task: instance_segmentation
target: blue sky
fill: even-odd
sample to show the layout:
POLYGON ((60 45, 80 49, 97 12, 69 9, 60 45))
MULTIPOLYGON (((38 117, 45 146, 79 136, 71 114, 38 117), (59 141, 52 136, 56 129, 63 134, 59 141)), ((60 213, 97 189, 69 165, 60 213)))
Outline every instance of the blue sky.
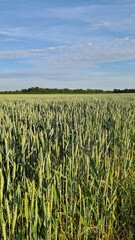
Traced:
POLYGON ((0 90, 13 90, 37 86, 41 87, 60 88, 81 88, 85 89, 90 88, 94 89, 135 88, 135 0, 40 0, 0 0, 0 90))

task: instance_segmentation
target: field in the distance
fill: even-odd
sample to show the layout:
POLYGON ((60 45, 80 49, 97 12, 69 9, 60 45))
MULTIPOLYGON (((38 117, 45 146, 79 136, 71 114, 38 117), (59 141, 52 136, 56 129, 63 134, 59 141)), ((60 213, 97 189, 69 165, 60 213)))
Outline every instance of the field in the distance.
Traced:
POLYGON ((111 94, 109 95, 8 95, 0 95, 0 239, 19 240, 23 239, 38 240, 116 240, 131 240, 135 239, 134 231, 135 227, 135 167, 134 163, 135 155, 135 129, 134 120, 135 98, 134 94, 125 94, 115 95, 111 94))

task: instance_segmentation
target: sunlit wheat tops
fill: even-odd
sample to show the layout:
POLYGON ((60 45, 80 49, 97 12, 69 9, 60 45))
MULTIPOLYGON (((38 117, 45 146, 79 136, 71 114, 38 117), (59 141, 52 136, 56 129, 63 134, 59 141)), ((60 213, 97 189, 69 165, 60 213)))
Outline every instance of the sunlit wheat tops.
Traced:
POLYGON ((98 95, 52 96, 38 96, 34 95, 30 96, 0 96, 0 239, 9 240, 21 239, 48 240, 130 240, 135 239, 134 231, 135 227, 135 166, 134 162, 135 156, 135 128, 134 121, 135 95, 98 95))

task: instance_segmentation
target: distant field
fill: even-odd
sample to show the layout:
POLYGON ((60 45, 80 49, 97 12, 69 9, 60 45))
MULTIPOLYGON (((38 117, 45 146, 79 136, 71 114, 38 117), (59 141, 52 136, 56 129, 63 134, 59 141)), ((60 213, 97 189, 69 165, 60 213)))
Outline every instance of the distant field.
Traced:
POLYGON ((9 240, 21 239, 48 240, 130 240, 135 239, 134 231, 135 227, 135 125, 135 94, 100 94, 96 95, 0 95, 0 209, 0 239, 9 240))

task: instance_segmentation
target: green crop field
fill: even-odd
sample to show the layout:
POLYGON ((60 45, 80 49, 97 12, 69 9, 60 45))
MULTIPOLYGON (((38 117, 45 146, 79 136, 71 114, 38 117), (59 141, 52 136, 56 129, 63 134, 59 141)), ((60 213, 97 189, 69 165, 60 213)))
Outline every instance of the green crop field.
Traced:
POLYGON ((135 124, 135 94, 109 94, 103 95, 5 95, 0 95, 0 239, 9 240, 103 240, 131 240, 135 239, 134 231, 135 227, 135 124))

